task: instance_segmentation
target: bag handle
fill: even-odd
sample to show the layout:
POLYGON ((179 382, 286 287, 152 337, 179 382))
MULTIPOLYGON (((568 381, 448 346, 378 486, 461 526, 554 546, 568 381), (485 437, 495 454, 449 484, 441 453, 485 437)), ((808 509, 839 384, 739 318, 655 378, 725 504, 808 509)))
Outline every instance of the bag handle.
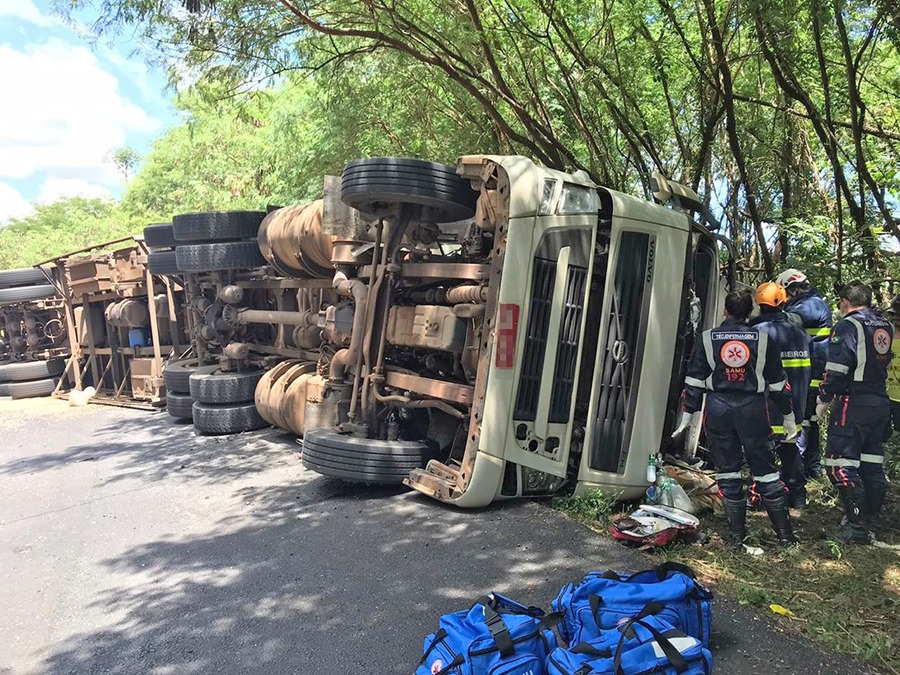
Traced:
POLYGON ((577 654, 582 654, 602 658, 612 658, 612 651, 608 648, 602 650, 597 648, 586 642, 582 642, 570 649, 571 652, 577 654))
POLYGON ((657 566, 654 570, 656 573, 659 580, 662 582, 670 571, 679 572, 687 576, 693 580, 696 580, 696 574, 692 568, 686 565, 672 561, 667 561, 657 566))
POLYGON ((509 629, 496 609, 496 599, 489 596, 482 596, 475 602, 483 607, 485 622, 492 636, 499 651, 501 657, 505 658, 515 653, 515 647, 513 642, 509 633, 509 629))
POLYGON ((634 618, 629 620, 622 630, 622 634, 617 645, 614 661, 614 673, 617 675, 625 675, 621 667, 621 660, 624 653, 622 649, 626 635, 627 628, 631 627, 634 624, 638 624, 647 629, 651 634, 654 640, 660 647, 666 657, 678 673, 684 673, 688 668, 688 664, 677 648, 661 633, 651 625, 637 618, 634 618))
POLYGON ((433 639, 431 643, 424 653, 420 661, 419 665, 423 665, 430 654, 436 646, 440 641, 447 637, 447 633, 445 629, 440 628, 434 635, 433 639))

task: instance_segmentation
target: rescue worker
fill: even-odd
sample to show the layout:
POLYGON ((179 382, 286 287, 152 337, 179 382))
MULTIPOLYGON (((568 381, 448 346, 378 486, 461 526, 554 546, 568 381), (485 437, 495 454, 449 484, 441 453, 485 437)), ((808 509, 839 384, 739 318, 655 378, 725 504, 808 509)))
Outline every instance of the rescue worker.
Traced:
MULTIPOLYGON (((810 339, 804 330, 788 317, 783 310, 787 297, 785 289, 777 283, 767 282, 757 287, 756 302, 760 309, 760 315, 751 321, 750 325, 769 334, 769 349, 777 349, 790 386, 793 411, 796 418, 803 420, 806 407, 811 376, 810 339)), ((806 504, 806 478, 801 456, 797 446, 797 437, 787 436, 780 411, 770 408, 769 417, 777 443, 777 449, 781 462, 781 478, 787 489, 788 506, 802 510, 806 504)), ((758 493, 758 486, 754 485, 753 491, 758 493)))
POLYGON ((900 296, 896 296, 892 301, 890 311, 890 319, 894 328, 894 337, 892 341, 892 352, 893 356, 888 367, 887 383, 886 388, 891 407, 891 418, 893 431, 900 432, 900 296))
POLYGON ((868 543, 872 541, 887 489, 887 482, 884 470, 884 440, 889 433, 890 403, 886 393, 887 368, 892 356, 893 326, 871 307, 872 290, 862 282, 852 281, 839 291, 839 308, 843 319, 835 325, 828 342, 827 360, 816 411, 817 416, 823 423, 830 408, 830 417, 824 463, 830 480, 840 493, 846 516, 841 535, 846 541, 868 543))
POLYGON ((709 453, 716 468, 719 487, 723 494, 729 538, 733 545, 741 548, 746 537, 746 514, 745 483, 740 472, 745 459, 759 488, 779 543, 786 546, 796 544, 783 487, 776 464, 773 436, 767 413, 767 397, 783 416, 783 425, 788 436, 796 436, 797 428, 791 406, 790 390, 776 347, 770 345, 768 334, 748 325, 747 320, 753 308, 753 299, 749 291, 730 292, 725 300, 725 320, 720 327, 704 331, 694 348, 686 375, 682 417, 674 436, 699 423, 703 394, 707 394, 704 425, 709 453))
POLYGON ((805 475, 809 478, 819 478, 822 474, 819 424, 814 415, 816 400, 826 360, 827 342, 833 322, 830 309, 819 293, 811 287, 806 274, 798 269, 790 268, 778 275, 775 282, 783 286, 787 292, 789 298, 784 310, 798 317, 803 328, 813 341, 810 347, 812 368, 811 379, 806 408, 806 418, 800 418, 803 426, 797 445, 803 459, 805 475))

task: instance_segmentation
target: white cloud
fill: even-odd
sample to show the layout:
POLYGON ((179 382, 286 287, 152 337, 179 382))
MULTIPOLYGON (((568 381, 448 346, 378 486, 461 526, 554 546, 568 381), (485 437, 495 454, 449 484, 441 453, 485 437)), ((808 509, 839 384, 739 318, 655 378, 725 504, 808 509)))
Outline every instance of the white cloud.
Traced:
POLYGON ((85 47, 69 45, 54 37, 43 44, 18 51, 7 45, 0 45, 0 99, 14 103, 0 106, 0 177, 26 178, 41 170, 58 177, 78 177, 87 181, 116 184, 122 181, 115 168, 103 158, 111 149, 125 145, 128 132, 148 133, 160 129, 161 123, 121 95, 117 78, 103 70, 96 57, 85 47))
POLYGON ((101 185, 89 182, 82 179, 63 179, 51 177, 42 184, 38 198, 39 202, 52 202, 64 197, 81 196, 79 197, 112 199, 113 195, 109 189, 101 185))
POLYGON ((31 214, 33 211, 31 204, 27 201, 17 189, 6 183, 0 182, 0 224, 4 223, 11 218, 20 218, 31 214))
POLYGON ((35 25, 45 27, 53 25, 62 25, 62 20, 55 16, 43 14, 36 6, 32 0, 0 0, 0 17, 11 17, 20 19, 26 21, 35 25))

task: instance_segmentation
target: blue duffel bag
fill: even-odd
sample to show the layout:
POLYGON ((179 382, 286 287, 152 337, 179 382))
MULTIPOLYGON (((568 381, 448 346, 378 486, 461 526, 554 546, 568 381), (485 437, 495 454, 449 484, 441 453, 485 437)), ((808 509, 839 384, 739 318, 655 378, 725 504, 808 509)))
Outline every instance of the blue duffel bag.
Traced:
POLYGON ((527 607, 498 594, 492 594, 478 599, 471 609, 443 615, 439 622, 439 631, 425 637, 423 649, 424 653, 415 675, 544 675, 547 656, 558 644, 552 628, 559 620, 559 615, 547 615, 539 608, 527 607))
POLYGON ((622 575, 612 571, 588 573, 578 584, 566 584, 552 603, 553 612, 563 612, 562 633, 568 644, 588 642, 598 637, 601 630, 612 628, 624 620, 640 616, 655 616, 701 641, 704 646, 708 646, 711 629, 712 593, 697 582, 693 570, 678 563, 666 562, 653 569, 630 575, 622 575))
POLYGON ((711 654, 698 639, 672 627, 669 623, 656 617, 649 617, 641 619, 630 619, 616 628, 601 631, 597 639, 576 645, 569 649, 557 648, 549 655, 547 675, 644 675, 650 673, 668 675, 708 675, 712 672, 713 662, 711 654))

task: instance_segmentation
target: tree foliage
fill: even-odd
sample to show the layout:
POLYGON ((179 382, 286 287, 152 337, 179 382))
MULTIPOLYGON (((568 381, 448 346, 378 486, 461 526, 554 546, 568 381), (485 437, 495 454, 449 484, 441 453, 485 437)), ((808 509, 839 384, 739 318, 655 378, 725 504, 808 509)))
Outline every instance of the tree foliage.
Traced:
POLYGON ((859 275, 875 280, 896 276, 894 258, 882 242, 900 238, 900 106, 900 20, 895 3, 878 0, 695 0, 407 0, 401 3, 368 0, 75 0, 68 5, 92 5, 99 13, 99 31, 127 30, 153 42, 175 81, 189 77, 198 83, 185 106, 185 125, 166 134, 145 162, 124 200, 133 213, 285 202, 315 196, 322 173, 336 173, 345 161, 366 155, 405 154, 448 160, 463 152, 517 152, 559 169, 584 169, 600 184, 649 197, 649 173, 655 169, 696 188, 721 217, 739 253, 744 279, 754 282, 791 262, 824 280, 859 275))
POLYGON ((0 228, 0 270, 34 265, 55 256, 88 246, 102 243, 140 231, 141 225, 134 218, 129 218, 119 210, 113 201, 97 198, 67 197, 48 204, 37 203, 33 214, 20 219, 12 218, 6 226, 0 228))

